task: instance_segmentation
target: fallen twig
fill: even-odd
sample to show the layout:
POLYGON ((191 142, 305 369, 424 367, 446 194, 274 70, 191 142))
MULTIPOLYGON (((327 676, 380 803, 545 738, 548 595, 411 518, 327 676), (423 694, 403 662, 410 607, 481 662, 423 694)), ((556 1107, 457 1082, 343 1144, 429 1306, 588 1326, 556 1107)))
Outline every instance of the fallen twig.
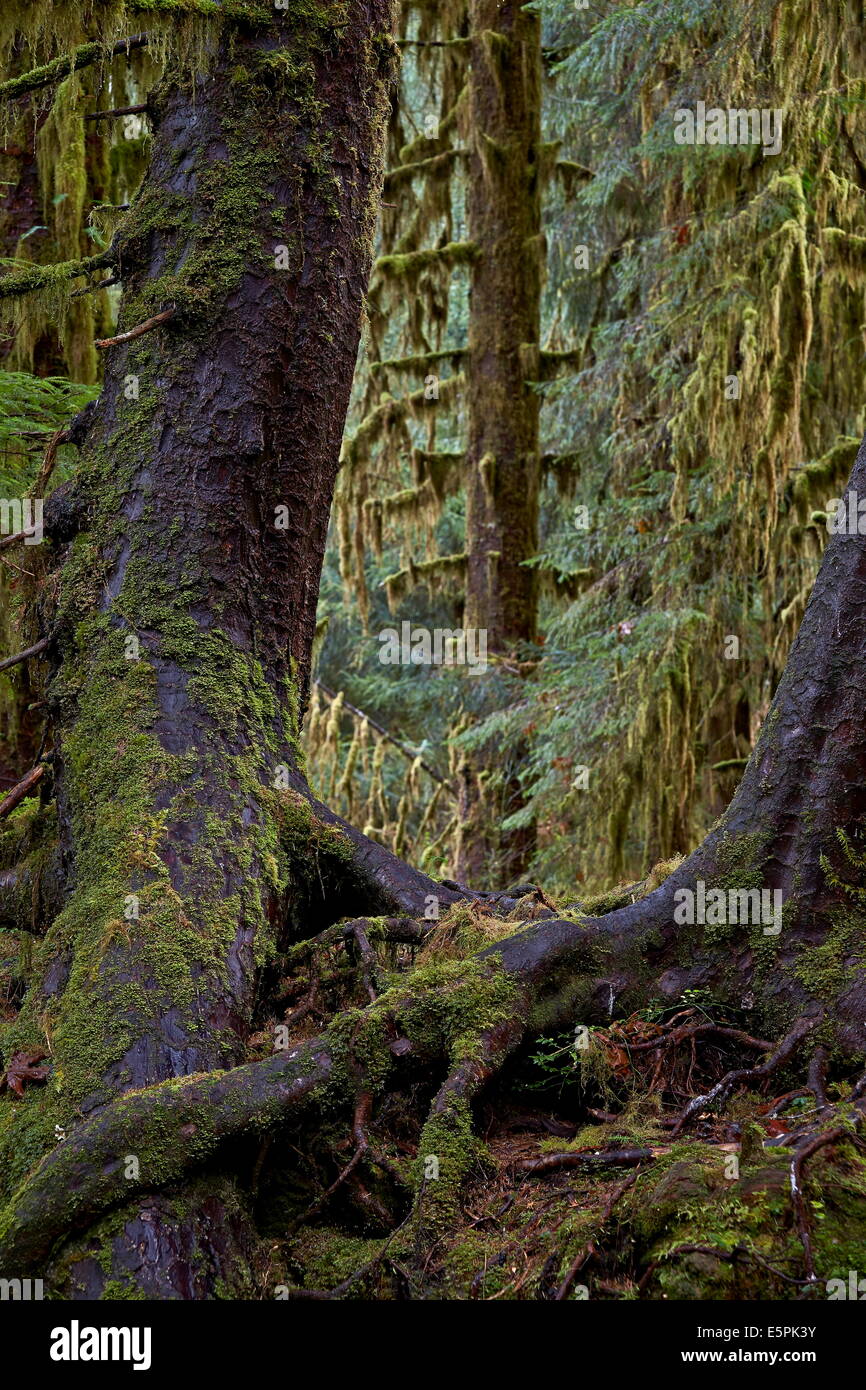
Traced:
POLYGON ((753 1068, 743 1068, 730 1071, 707 1093, 693 1098, 684 1109, 671 1133, 671 1138, 676 1138, 684 1127, 693 1116, 718 1100, 725 1100, 737 1085, 745 1082, 764 1079, 785 1062, 805 1035, 815 1026, 815 1020, 800 1019, 772 1055, 764 1062, 753 1068))
POLYGON ((621 1149, 570 1151, 554 1154, 548 1154, 536 1159, 521 1161, 517 1166, 519 1170, 535 1174, 570 1168, 597 1168, 609 1166, 634 1166, 657 1157, 664 1150, 645 1148, 625 1148, 621 1149))

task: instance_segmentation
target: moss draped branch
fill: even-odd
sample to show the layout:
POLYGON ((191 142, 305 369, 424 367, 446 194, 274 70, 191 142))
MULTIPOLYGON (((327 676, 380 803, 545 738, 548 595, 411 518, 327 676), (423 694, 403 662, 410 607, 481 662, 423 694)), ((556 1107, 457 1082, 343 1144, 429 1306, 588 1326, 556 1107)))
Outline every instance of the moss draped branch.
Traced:
POLYGON ((109 250, 90 257, 53 264, 27 266, 25 270, 0 278, 0 300, 19 297, 54 286, 77 277, 89 274, 93 271, 115 265, 115 254, 109 250))
POLYGON ((69 53, 0 84, 0 100, 13 100, 56 84, 74 72, 92 65, 146 46, 149 41, 149 35, 142 33, 120 41, 112 45, 95 42, 82 45, 69 53))

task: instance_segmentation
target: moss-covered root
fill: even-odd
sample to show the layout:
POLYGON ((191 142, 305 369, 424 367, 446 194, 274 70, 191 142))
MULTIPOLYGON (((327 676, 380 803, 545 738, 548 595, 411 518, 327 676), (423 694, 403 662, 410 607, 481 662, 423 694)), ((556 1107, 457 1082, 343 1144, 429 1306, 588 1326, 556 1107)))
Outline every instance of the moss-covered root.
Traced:
POLYGON ((40 1272, 59 1242, 91 1227, 106 1211, 128 1203, 131 1198, 179 1183, 190 1170, 207 1162, 228 1139, 263 1133, 333 1082, 339 1090, 328 1045, 318 1040, 237 1069, 171 1080, 141 1092, 131 1092, 104 1108, 96 1117, 80 1126, 40 1164, 24 1183, 0 1217, 0 1272, 12 1278, 40 1272))
MULTIPOLYGON (((314 798, 305 783, 299 777, 295 785, 305 805, 302 815, 312 813, 323 825, 331 828, 343 845, 344 879, 355 895, 354 912, 384 913, 406 913, 421 919, 428 915, 430 904, 437 904, 440 912, 469 894, 435 881, 401 860, 384 846, 377 844, 314 798)), ((297 832, 289 828, 286 835, 290 838, 297 832)))
POLYGON ((418 1181, 413 1218, 416 1253, 423 1255, 435 1241, 455 1229, 459 1221, 461 1188, 470 1171, 483 1157, 482 1147, 473 1132, 472 1101, 523 1037, 524 1026, 518 1017, 500 1023, 476 1039, 463 1038, 454 1055, 463 1055, 437 1094, 421 1136, 418 1153, 418 1181))
POLYGON ((340 1014, 324 1037, 231 1070, 175 1079, 121 1096, 81 1125, 31 1172, 0 1217, 0 1272, 17 1278, 41 1271, 61 1243, 91 1230, 109 1213, 157 1191, 183 1189, 193 1171, 214 1160, 226 1142, 255 1138, 302 1117, 305 1104, 351 1117, 361 1075, 371 1100, 395 1084, 395 1074, 403 1065, 452 1068, 436 1099, 422 1137, 415 1225, 428 1235, 447 1226, 457 1214, 460 1188, 477 1148, 472 1138, 471 1102, 523 1035, 527 1013, 522 987, 502 969, 476 957, 466 961, 444 961, 419 968, 406 983, 387 991, 368 1009, 340 1014), (435 1173, 430 1172, 427 1158, 435 1158, 435 1173))

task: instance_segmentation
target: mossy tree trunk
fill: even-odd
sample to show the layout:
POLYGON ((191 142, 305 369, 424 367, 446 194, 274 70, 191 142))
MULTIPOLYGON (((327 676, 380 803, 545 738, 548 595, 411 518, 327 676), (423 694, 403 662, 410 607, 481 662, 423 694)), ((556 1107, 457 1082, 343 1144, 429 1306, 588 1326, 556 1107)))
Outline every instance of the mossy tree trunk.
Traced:
MULTIPOLYGON (((468 388, 466 627, 486 630, 489 650, 498 657, 513 655, 536 639, 537 587, 535 571, 526 564, 537 552, 540 475, 539 396, 528 384, 539 379, 540 300, 544 247, 541 225, 541 20, 514 0, 473 0, 471 7, 472 58, 469 85, 469 169, 467 211, 470 240, 480 249, 471 276, 468 388)), ((461 769, 461 836, 458 872, 470 882, 489 881, 494 864, 496 880, 507 882, 524 872, 535 841, 532 829, 499 836, 494 821, 518 809, 522 801, 516 773, 507 773, 495 816, 484 786, 497 777, 498 762, 484 754, 466 758, 461 769)))
MULTIPOLYGON (((239 1063, 254 1022, 258 985, 293 926, 309 932, 327 913, 337 917, 352 850, 347 833, 320 819, 306 797, 298 750, 299 722, 308 682, 320 570, 377 217, 389 88, 395 66, 391 0, 311 5, 256 31, 225 31, 204 75, 171 72, 151 97, 155 138, 150 168, 115 247, 124 285, 120 332, 172 309, 170 322, 108 351, 103 393, 90 421, 73 494, 54 503, 54 536, 70 539, 50 622, 54 671, 49 681, 64 907, 39 945, 36 976, 8 1047, 50 1047, 53 1080, 3 1117, 7 1192, 54 1138, 55 1123, 66 1129, 127 1090, 239 1063)), ((63 1256, 65 1287, 92 1296, 119 1277, 151 1295, 205 1296, 217 1283, 242 1288, 250 1250, 239 1202, 225 1191, 170 1217, 142 1200, 120 1214, 97 1246, 87 1235, 63 1256), (154 1237, 142 1257, 141 1231, 154 1237)), ((156 1170, 158 1154, 130 1150, 130 1167, 156 1170)))

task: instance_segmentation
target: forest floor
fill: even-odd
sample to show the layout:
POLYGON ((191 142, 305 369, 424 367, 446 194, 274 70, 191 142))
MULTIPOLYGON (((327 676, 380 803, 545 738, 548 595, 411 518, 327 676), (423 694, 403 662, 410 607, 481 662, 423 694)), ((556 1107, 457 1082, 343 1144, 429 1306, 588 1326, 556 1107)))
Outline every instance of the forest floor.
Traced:
MULTIPOLYGON (((290 1297, 500 1299, 794 1300, 849 1297, 850 1272, 866 1270, 866 1148, 853 1129, 807 1153, 810 1137, 838 1122, 852 1087, 815 1073, 804 1086, 802 1060, 737 1086, 726 1103, 696 1103, 732 1070, 752 1071, 771 1048, 748 1034, 738 1012, 694 993, 680 1002, 569 1035, 537 1038, 511 1058, 474 1108, 475 1147, 450 1220, 420 1249, 404 1193, 417 1183, 421 1123, 436 1089, 421 1080, 408 1098, 385 1097, 368 1122, 369 1156, 342 1178, 354 1146, 345 1125, 322 1129, 309 1146, 296 1139, 293 1160, 300 1165, 294 1184, 263 1180, 261 1202, 290 1297)), ((297 979, 294 1005, 285 1011, 294 1043, 317 1032, 358 970, 342 955, 332 928, 325 967, 297 979)), ((377 948, 383 970, 409 975, 429 952, 453 958, 478 947, 480 937, 514 930, 514 922, 495 922, 475 907, 452 911, 420 952, 377 948)), ((270 1037, 267 1029, 254 1042, 263 1048, 270 1037)), ((433 1166, 429 1186, 443 1178, 433 1166)))

